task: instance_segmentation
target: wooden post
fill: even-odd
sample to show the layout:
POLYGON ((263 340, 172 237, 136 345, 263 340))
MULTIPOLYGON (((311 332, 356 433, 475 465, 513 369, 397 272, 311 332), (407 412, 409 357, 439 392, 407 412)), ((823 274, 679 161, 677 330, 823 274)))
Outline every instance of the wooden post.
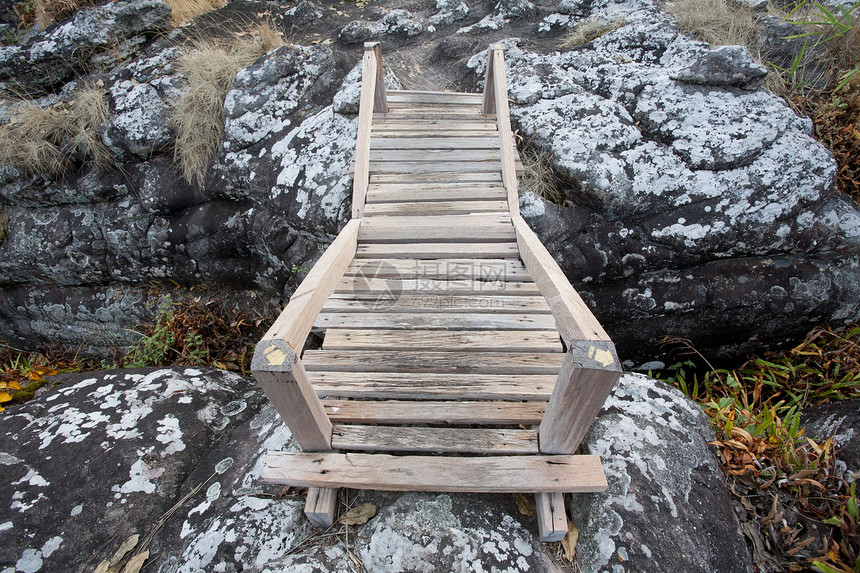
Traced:
POLYGON ((387 113, 388 109, 384 81, 384 74, 381 45, 379 42, 369 42, 364 44, 366 50, 369 46, 372 50, 376 61, 376 72, 374 96, 374 103, 373 112, 378 113, 387 113))
POLYGON ((317 396, 295 351, 288 343, 282 340, 262 340, 257 346, 252 362, 252 372, 303 451, 326 451, 331 449, 332 425, 327 416, 321 402, 317 396))
POLYGON ((546 454, 573 454, 581 442, 621 374, 621 369, 611 341, 577 341, 570 343, 539 430, 539 451, 546 454))
POLYGON ((556 492, 554 493, 541 493, 535 494, 535 504, 539 529, 540 541, 544 543, 555 542, 561 541, 567 533, 568 529, 565 505, 564 504, 564 494, 556 492))
POLYGON ((305 508, 304 512, 308 519, 314 527, 318 527, 327 528, 332 526, 334 522, 334 517, 336 510, 337 495, 338 489, 334 488, 329 488, 309 487, 307 496, 305 508))
POLYGON ((495 45, 489 45, 485 76, 485 81, 483 105, 482 113, 489 115, 494 114, 496 110, 494 75, 494 52, 498 47, 495 45))
MULTIPOLYGON (((366 194, 369 181, 369 162, 372 115, 377 105, 377 91, 376 87, 379 80, 379 63, 375 47, 378 47, 378 43, 366 43, 362 67, 362 80, 360 96, 358 124, 354 162, 355 166, 353 177, 352 219, 357 219, 362 217, 365 204, 366 194)), ((383 100, 382 104, 386 105, 383 100)))

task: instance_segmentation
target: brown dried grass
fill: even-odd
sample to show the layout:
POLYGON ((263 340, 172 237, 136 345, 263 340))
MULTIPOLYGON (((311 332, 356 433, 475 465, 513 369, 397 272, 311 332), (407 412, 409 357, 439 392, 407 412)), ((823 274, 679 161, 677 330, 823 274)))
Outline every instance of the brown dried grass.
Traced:
POLYGON ((35 0, 35 16, 36 24, 43 30, 57 22, 61 21, 71 16, 81 9, 98 3, 98 0, 35 0))
POLYGON ((605 20, 600 18, 595 18, 584 21, 568 32, 560 45, 563 48, 572 48, 586 43, 596 39, 612 31, 624 26, 628 23, 622 19, 605 20))
POLYGON ((238 34, 230 41, 210 39, 197 41, 179 60, 179 69, 186 79, 186 88, 174 105, 170 124, 176 132, 175 149, 175 159, 185 180, 189 183, 196 182, 202 186, 208 164, 216 152, 223 134, 224 101, 237 73, 267 52, 285 44, 280 34, 267 24, 262 24, 249 31, 238 34))
POLYGON ((226 0, 168 0, 172 10, 171 18, 174 26, 179 25, 196 17, 215 9, 220 8, 226 5, 226 0))
POLYGON ((692 33, 696 39, 709 43, 713 46, 730 45, 747 46, 751 54, 755 54, 757 50, 756 46, 758 17, 752 8, 729 0, 676 0, 665 4, 665 8, 677 19, 681 33, 692 33))

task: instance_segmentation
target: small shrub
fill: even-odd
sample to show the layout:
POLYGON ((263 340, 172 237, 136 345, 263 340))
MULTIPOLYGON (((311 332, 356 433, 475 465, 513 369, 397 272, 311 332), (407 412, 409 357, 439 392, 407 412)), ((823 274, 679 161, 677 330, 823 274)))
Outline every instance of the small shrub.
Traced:
POLYGON ((678 20, 679 30, 683 33, 692 33, 696 39, 709 43, 713 46, 728 45, 736 45, 747 46, 753 55, 758 51, 756 46, 758 17, 752 8, 731 0, 675 0, 666 4, 666 9, 678 20))
POLYGON ((29 101, 22 101, 8 123, 0 127, 0 163, 13 166, 29 173, 53 176, 62 174, 75 159, 91 159, 101 166, 107 166, 113 157, 96 132, 109 118, 109 108, 106 98, 106 92, 102 87, 94 86, 77 91, 68 102, 61 102, 45 109, 29 101))
POLYGON ((561 44, 561 48, 572 48, 586 43, 596 39, 612 31, 624 26, 628 23, 622 19, 615 19, 607 21, 600 18, 592 18, 581 23, 567 33, 561 44))
POLYGON ((260 25, 249 33, 238 35, 230 42, 211 40, 198 41, 179 59, 179 69, 186 79, 185 90, 173 106, 173 114, 169 123, 176 130, 175 159, 185 180, 189 183, 196 182, 202 185, 208 163, 216 152, 223 133, 224 101, 237 73, 267 52, 285 44, 280 34, 267 25, 260 25))

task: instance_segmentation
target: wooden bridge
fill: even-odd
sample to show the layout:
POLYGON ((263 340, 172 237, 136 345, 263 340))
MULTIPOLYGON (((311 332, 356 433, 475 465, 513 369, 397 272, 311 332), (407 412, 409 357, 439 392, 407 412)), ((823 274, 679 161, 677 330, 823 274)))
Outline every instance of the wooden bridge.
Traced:
POLYGON ((305 512, 315 525, 331 525, 335 511, 337 487, 409 491, 535 493, 541 536, 544 541, 559 541, 567 531, 563 492, 600 492, 607 486, 599 457, 574 453, 619 376, 620 368, 612 342, 518 211, 517 158, 510 125, 502 49, 490 47, 484 94, 384 90, 380 45, 366 43, 355 159, 352 218, 305 278, 278 319, 257 346, 252 370, 303 451, 299 453, 269 452, 264 482, 310 488, 305 512), (321 350, 302 350, 312 327, 325 332, 321 350))

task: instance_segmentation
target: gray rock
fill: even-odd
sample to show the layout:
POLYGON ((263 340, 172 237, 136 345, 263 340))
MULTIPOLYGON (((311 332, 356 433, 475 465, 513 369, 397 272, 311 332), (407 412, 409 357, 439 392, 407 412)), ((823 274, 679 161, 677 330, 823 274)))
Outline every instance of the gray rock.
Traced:
POLYGON ((724 485, 725 476, 707 443, 714 440, 709 421, 698 405, 686 398, 678 391, 641 375, 626 375, 621 378, 582 444, 589 454, 601 455, 609 486, 605 493, 571 496, 570 513, 580 532, 577 550, 584 571, 753 571, 751 558, 724 485))
POLYGON ((4 570, 45 571, 92 569, 99 560, 107 558, 127 536, 137 533, 144 537, 156 521, 186 492, 185 478, 197 467, 206 451, 233 428, 253 416, 260 406, 261 393, 251 391, 247 379, 226 372, 184 368, 113 371, 58 376, 54 380, 60 383, 27 404, 5 412, 0 422, 4 438, 1 455, 6 487, 1 495, 0 565, 4 570))
POLYGON ((469 8, 467 4, 461 0, 436 0, 436 7, 437 13, 431 16, 430 20, 433 25, 449 25, 455 22, 463 19, 467 17, 469 13, 469 8))
POLYGON ((730 86, 754 90, 761 87, 768 73, 767 68, 755 63, 745 48, 740 46, 721 46, 704 53, 700 59, 687 68, 673 75, 672 79, 679 81, 697 84, 715 86, 730 86))
MULTIPOLYGON (((332 103, 332 108, 334 112, 347 115, 358 114, 360 101, 362 77, 362 63, 360 60, 352 69, 343 80, 342 86, 334 96, 332 103)), ((392 89, 398 90, 403 88, 398 78, 390 68, 384 68, 384 84, 387 90, 392 89)))
POLYGON ((834 402, 806 408, 802 411, 802 425, 805 429, 805 436, 821 441, 831 438, 837 451, 837 460, 845 464, 847 470, 854 476, 860 476, 860 419, 860 400, 847 400, 849 401, 834 402))
POLYGON ((32 95, 43 93, 71 78, 76 71, 87 65, 106 67, 139 50, 143 45, 147 36, 167 29, 170 24, 171 7, 162 0, 122 0, 80 10, 68 21, 38 34, 23 46, 9 46, 0 48, 0 79, 5 79, 7 88, 16 88, 32 95), (112 46, 116 48, 112 53, 107 50, 112 46))
POLYGON ((374 21, 359 20, 351 22, 339 32, 339 36, 341 40, 348 44, 364 42, 369 40, 392 36, 411 38, 420 34, 425 31, 425 24, 420 18, 403 9, 395 9, 387 12, 380 20, 374 21))

